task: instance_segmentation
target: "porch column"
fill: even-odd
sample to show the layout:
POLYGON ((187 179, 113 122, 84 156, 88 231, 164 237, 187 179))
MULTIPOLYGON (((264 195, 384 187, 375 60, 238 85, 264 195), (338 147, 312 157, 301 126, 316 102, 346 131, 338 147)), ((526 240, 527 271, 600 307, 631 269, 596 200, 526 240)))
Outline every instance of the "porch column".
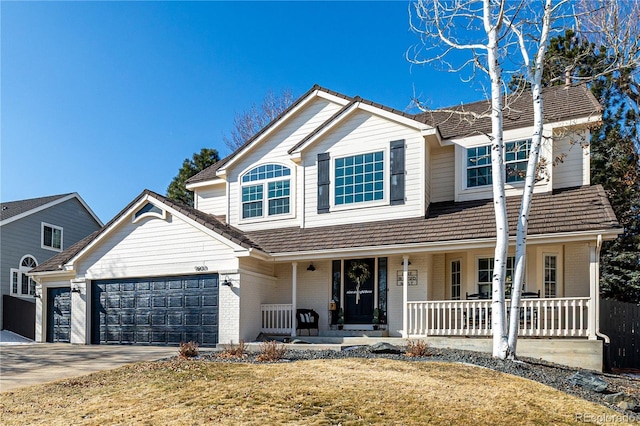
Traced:
POLYGON ((595 245, 589 245, 590 261, 590 297, 588 307, 588 336, 589 340, 593 340, 597 339, 597 333, 599 326, 599 259, 601 238, 599 235, 599 238, 595 245))
POLYGON ((407 313, 408 305, 408 260, 409 258, 406 254, 403 258, 403 311, 403 316, 402 337, 407 339, 408 335, 408 311, 407 313))
POLYGON ((291 325, 292 329, 291 332, 291 336, 294 337, 296 336, 296 331, 297 323, 296 325, 297 317, 296 319, 297 303, 297 262, 292 262, 292 302, 291 325))

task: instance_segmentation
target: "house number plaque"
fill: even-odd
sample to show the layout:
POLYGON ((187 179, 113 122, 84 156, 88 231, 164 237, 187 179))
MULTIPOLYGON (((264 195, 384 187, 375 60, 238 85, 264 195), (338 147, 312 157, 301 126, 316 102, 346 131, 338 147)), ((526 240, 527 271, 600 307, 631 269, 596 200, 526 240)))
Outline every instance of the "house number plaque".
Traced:
MULTIPOLYGON (((408 286, 417 286, 418 284, 418 271, 416 270, 408 270, 408 286)), ((403 271, 397 271, 397 286, 402 286, 403 284, 403 271)))

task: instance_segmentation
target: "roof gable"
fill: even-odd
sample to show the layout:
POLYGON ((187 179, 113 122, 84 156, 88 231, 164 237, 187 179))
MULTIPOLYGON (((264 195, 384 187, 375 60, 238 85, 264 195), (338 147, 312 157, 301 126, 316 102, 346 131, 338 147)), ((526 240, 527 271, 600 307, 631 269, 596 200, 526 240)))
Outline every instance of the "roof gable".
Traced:
POLYGON ((330 90, 323 88, 318 85, 314 85, 313 87, 299 98, 266 126, 248 140, 231 154, 195 175, 187 180, 187 186, 217 178, 220 172, 240 159, 255 145, 282 126, 294 115, 317 97, 327 97, 336 102, 343 104, 348 103, 351 99, 346 96, 330 90))
POLYGON ((175 215, 208 233, 213 237, 239 250, 260 250, 260 248, 241 232, 235 228, 224 224, 215 217, 192 208, 170 200, 150 190, 145 190, 130 203, 108 223, 104 227, 33 269, 33 273, 42 273, 63 270, 65 265, 71 264, 88 252, 116 229, 124 221, 130 219, 134 213, 148 202, 156 203, 161 205, 175 215))
POLYGON ((7 224, 44 210, 72 199, 76 198, 96 222, 100 226, 104 225, 91 209, 76 192, 70 193, 8 202, 0 203, 0 226, 7 224))

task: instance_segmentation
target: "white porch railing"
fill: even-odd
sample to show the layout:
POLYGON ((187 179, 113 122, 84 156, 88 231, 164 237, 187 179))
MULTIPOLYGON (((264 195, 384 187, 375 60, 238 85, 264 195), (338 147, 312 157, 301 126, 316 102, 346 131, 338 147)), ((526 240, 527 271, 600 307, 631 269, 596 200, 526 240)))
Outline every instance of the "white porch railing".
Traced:
MULTIPOLYGON (((467 300, 455 301, 435 301, 407 302, 408 328, 408 336, 425 336, 430 335, 453 336, 459 335, 468 336, 491 336, 491 300, 467 300)), ((588 322, 590 297, 578 297, 576 298, 532 299, 521 300, 520 315, 519 336, 550 337, 589 337, 590 330, 588 322)), ((511 302, 507 300, 507 311, 511 302)))
POLYGON ((293 326, 292 304, 261 304, 261 330, 263 333, 284 334, 290 334, 293 326))

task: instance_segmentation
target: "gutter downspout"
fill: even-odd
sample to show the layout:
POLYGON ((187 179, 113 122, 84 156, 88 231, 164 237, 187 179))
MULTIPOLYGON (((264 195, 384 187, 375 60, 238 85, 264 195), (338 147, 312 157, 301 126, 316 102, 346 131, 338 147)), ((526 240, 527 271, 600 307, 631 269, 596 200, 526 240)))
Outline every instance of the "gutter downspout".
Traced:
POLYGON ((596 312, 594 328, 595 330, 595 335, 604 340, 604 353, 603 368, 605 372, 611 372, 610 357, 610 338, 606 335, 600 332, 600 284, 599 280, 600 274, 600 256, 602 245, 602 236, 600 233, 597 238, 596 250, 595 257, 596 255, 595 288, 596 291, 595 296, 595 308, 596 312))

